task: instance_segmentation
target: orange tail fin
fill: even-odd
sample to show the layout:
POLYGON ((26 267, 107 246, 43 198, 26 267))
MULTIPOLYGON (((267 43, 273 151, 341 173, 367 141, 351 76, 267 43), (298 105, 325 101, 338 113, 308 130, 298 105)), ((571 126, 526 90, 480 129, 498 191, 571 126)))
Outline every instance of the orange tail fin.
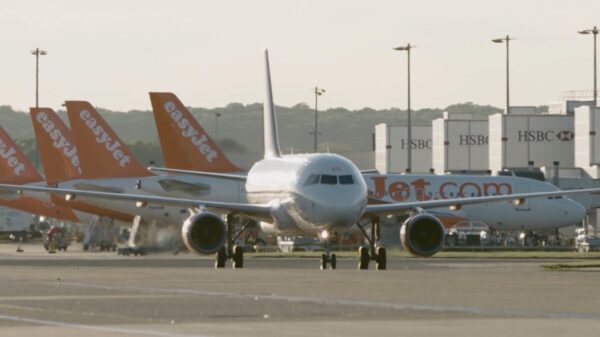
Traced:
POLYGON ((130 151, 100 115, 87 101, 65 101, 74 141, 77 148, 81 166, 82 178, 90 179, 101 178, 129 177, 148 176, 152 174, 137 161, 130 151))
POLYGON ((231 163, 225 155, 203 129, 189 111, 173 93, 159 93, 151 92, 150 96, 157 129, 166 167, 171 168, 215 172, 239 172, 244 171, 231 163))
POLYGON ((55 112, 49 108, 30 108, 30 115, 32 122, 41 163, 44 169, 45 176, 48 184, 53 184, 58 182, 76 179, 81 176, 81 172, 78 155, 73 140, 71 132, 55 112))
POLYGON ((43 180, 42 176, 37 171, 33 165, 17 146, 11 138, 1 126, 0 128, 0 181, 9 183, 20 184, 39 181, 43 180))
MULTIPOLYGON (((43 178, 2 127, 0 127, 0 181, 4 183, 17 184, 22 184, 43 181, 43 178)), ((42 215, 67 221, 78 221, 77 217, 70 208, 59 206, 29 197, 22 196, 12 200, 4 200, 0 199, 0 205, 6 206, 35 214, 42 215)))

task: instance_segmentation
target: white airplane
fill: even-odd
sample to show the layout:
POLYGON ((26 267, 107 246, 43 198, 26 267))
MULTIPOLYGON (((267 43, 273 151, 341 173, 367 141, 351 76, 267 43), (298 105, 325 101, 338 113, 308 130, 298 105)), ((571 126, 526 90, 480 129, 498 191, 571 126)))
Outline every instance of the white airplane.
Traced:
MULTIPOLYGON (((154 171, 169 173, 171 177, 178 177, 189 182, 195 181, 188 176, 194 176, 198 171, 202 171, 195 180, 210 186, 210 194, 212 190, 221 191, 228 180, 210 181, 206 172, 230 173, 235 172, 239 173, 243 170, 232 164, 175 94, 166 92, 151 92, 150 97, 158 136, 164 156, 166 168, 149 168, 154 171)), ((485 196, 530 192, 558 191, 558 187, 541 181, 511 176, 390 174, 362 173, 367 185, 370 203, 417 201, 462 197, 485 196)), ((429 210, 428 212, 438 217, 447 229, 458 223, 469 221, 483 222, 498 230, 520 230, 525 231, 554 229, 577 224, 585 215, 585 208, 571 199, 557 200, 559 196, 548 199, 539 199, 528 201, 522 205, 515 205, 510 202, 467 206, 452 210, 445 208, 429 210)), ((143 182, 147 189, 151 189, 154 184, 143 182)), ((162 194, 159 189, 152 189, 157 194, 162 194)), ((231 201, 220 196, 220 201, 231 201)))
MULTIPOLYGON (((442 248, 444 235, 443 225, 437 217, 427 213, 426 209, 445 207, 459 208, 466 205, 510 201, 523 206, 529 199, 553 197, 579 193, 599 193, 600 189, 589 189, 573 191, 556 191, 505 195, 398 202, 385 204, 369 205, 367 185, 359 169, 349 159, 333 154, 303 154, 282 156, 279 148, 272 93, 268 54, 265 50, 266 84, 266 101, 264 107, 264 158, 253 165, 247 175, 236 177, 232 174, 221 175, 222 178, 245 180, 247 202, 225 202, 183 198, 102 192, 15 185, 0 185, 0 189, 16 191, 40 191, 63 194, 68 199, 79 196, 135 202, 139 205, 160 204, 188 208, 192 214, 182 225, 182 240, 191 251, 201 254, 216 254, 216 267, 224 267, 227 258, 232 258, 234 267, 243 267, 243 253, 240 247, 235 247, 229 257, 224 244, 231 242, 232 233, 219 214, 238 214, 260 222, 261 228, 282 234, 299 233, 327 238, 335 231, 344 231, 364 220, 371 221, 370 249, 362 247, 360 251, 359 269, 367 269, 371 259, 375 260, 377 269, 385 269, 387 261, 385 248, 378 246, 379 218, 404 212, 414 213, 402 225, 400 235, 404 246, 414 255, 425 257, 433 255, 442 248)), ((326 268, 329 263, 334 270, 336 264, 336 258, 327 247, 321 261, 321 268, 326 268)), ((550 199, 560 203, 565 200, 550 199)), ((209 176, 220 175, 209 172, 209 176)))

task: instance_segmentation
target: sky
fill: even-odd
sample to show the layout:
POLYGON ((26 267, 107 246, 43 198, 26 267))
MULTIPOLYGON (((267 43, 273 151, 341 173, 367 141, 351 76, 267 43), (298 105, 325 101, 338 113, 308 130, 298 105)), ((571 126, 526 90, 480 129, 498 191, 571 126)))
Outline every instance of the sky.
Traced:
POLYGON ((576 34, 578 30, 600 26, 600 1, 476 0, 431 1, 277 0, 214 0, 210 1, 118 0, 89 1, 69 0, 3 0, 0 9, 0 44, 2 48, 0 67, 0 105, 10 105, 19 110, 35 105, 35 57, 29 52, 37 47, 49 52, 40 58, 40 105, 58 109, 65 100, 88 100, 95 106, 115 110, 150 109, 148 91, 172 91, 188 106, 212 108, 235 102, 246 104, 263 102, 264 92, 262 49, 269 48, 276 104, 290 106, 303 102, 313 104, 312 88, 317 85, 327 91, 319 100, 319 108, 345 107, 349 109, 407 107, 406 53, 391 49, 409 43, 417 47, 411 51, 412 108, 443 108, 451 104, 468 101, 502 107, 505 103, 505 46, 492 43, 491 39, 508 35, 517 37, 510 45, 512 105, 541 105, 557 101, 562 90, 592 89, 593 37, 576 34))

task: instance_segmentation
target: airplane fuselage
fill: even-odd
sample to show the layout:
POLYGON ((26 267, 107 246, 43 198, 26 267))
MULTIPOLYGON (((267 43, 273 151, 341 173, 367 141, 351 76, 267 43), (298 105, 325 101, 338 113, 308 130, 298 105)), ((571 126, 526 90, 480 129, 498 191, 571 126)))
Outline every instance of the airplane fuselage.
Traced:
POLYGON ((354 225, 360 218, 367 204, 367 187, 357 167, 350 161, 340 156, 333 154, 305 154, 263 159, 256 163, 248 172, 246 184, 246 194, 249 202, 258 204, 275 203, 271 215, 273 219, 272 223, 261 222, 261 227, 265 232, 280 233, 298 233, 315 235, 324 231, 344 230, 354 225))

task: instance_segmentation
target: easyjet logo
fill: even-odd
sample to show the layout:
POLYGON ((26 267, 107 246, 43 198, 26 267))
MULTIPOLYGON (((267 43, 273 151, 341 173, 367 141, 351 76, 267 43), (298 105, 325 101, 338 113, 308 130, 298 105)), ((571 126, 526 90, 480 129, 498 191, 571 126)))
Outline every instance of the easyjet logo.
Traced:
POLYGON ((49 120, 47 114, 43 112, 38 112, 35 118, 38 123, 42 126, 42 128, 48 135, 51 138, 53 147, 61 151, 68 158, 70 162, 73 167, 80 171, 80 167, 79 160, 76 149, 64 136, 61 131, 57 128, 53 122, 49 120))
POLYGON ((7 146, 1 138, 0 140, 0 157, 4 159, 10 168, 12 168, 14 175, 19 176, 25 171, 25 164, 18 159, 16 155, 16 150, 12 146, 10 147, 7 146))
POLYGON ((184 117, 182 112, 176 107, 175 103, 169 101, 165 103, 164 107, 170 117, 181 131, 181 135, 187 138, 189 138, 192 143, 208 162, 212 162, 217 156, 217 152, 213 149, 207 143, 208 138, 207 138, 206 134, 200 134, 200 132, 194 128, 188 119, 184 117))
POLYGON ((389 181, 387 176, 372 176, 372 190, 370 190, 370 196, 377 199, 383 199, 387 197, 398 202, 410 200, 414 200, 423 201, 435 199, 448 199, 466 197, 474 197, 512 194, 512 187, 509 183, 489 182, 480 182, 468 181, 459 183, 451 181, 447 181, 440 184, 437 188, 432 186, 431 182, 422 178, 417 179, 410 181, 399 181, 395 180, 389 181))
POLYGON ((117 161, 121 167, 126 167, 127 164, 131 162, 131 158, 127 155, 121 150, 121 143, 117 140, 113 140, 98 122, 93 118, 88 110, 81 110, 79 114, 81 119, 92 132, 96 137, 95 139, 98 144, 104 145, 105 149, 111 153, 113 158, 117 161))

